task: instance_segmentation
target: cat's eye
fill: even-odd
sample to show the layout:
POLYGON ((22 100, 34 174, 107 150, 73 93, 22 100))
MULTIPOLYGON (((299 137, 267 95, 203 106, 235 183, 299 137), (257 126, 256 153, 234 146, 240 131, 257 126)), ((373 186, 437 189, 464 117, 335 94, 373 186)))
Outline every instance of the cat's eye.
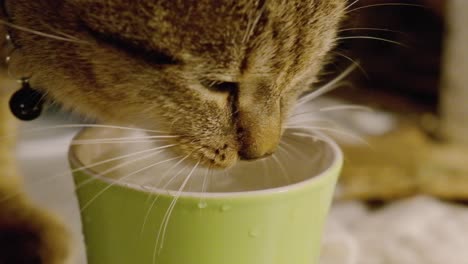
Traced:
POLYGON ((131 57, 139 59, 155 65, 171 65, 180 64, 180 61, 174 57, 162 51, 158 50, 150 49, 140 44, 135 41, 125 39, 115 34, 107 34, 96 31, 88 27, 85 27, 90 34, 96 39, 100 41, 115 47, 125 52, 131 56, 131 57))
POLYGON ((238 88, 238 83, 234 82, 211 81, 208 80, 202 80, 201 83, 203 86, 213 91, 218 92, 227 92, 229 93, 236 92, 238 88))

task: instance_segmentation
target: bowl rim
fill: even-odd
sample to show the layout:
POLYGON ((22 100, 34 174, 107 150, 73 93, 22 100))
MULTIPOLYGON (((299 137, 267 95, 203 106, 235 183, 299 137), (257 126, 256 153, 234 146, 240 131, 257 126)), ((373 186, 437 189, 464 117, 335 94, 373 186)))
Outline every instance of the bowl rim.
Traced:
MULTIPOLYGON (((246 191, 224 192, 191 192, 172 190, 166 190, 156 187, 142 186, 137 184, 125 182, 119 182, 113 179, 101 176, 96 176, 96 171, 94 171, 90 168, 84 168, 72 173, 75 179, 76 174, 86 174, 105 183, 120 187, 130 189, 139 192, 143 192, 147 194, 166 195, 182 197, 207 199, 228 198, 251 197, 261 195, 269 195, 281 193, 288 193, 301 190, 314 185, 318 185, 325 178, 334 176, 335 170, 338 170, 337 174, 338 174, 343 164, 343 152, 336 142, 326 135, 324 133, 313 131, 313 133, 319 136, 321 141, 331 150, 332 158, 331 162, 319 173, 303 180, 302 181, 278 187, 258 190, 246 191)), ((77 156, 75 151, 79 146, 70 145, 68 151, 68 158, 72 171, 75 166, 78 168, 85 166, 77 156)), ((74 140, 80 137, 84 132, 91 128, 84 128, 77 133, 73 138, 74 140)))

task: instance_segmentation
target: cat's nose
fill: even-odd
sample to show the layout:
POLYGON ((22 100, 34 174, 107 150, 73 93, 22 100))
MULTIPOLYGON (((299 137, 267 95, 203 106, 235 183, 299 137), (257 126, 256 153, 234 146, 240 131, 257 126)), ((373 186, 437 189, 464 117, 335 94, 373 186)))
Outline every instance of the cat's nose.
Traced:
POLYGON ((241 160, 251 161, 264 158, 271 156, 274 152, 270 152, 262 154, 260 154, 253 152, 242 150, 238 153, 238 154, 241 160))
POLYGON ((281 133, 281 127, 279 114, 275 113, 271 113, 267 115, 258 116, 251 113, 242 113, 241 112, 237 129, 239 146, 238 153, 241 160, 254 160, 266 157, 273 154, 275 151, 279 142, 281 133))

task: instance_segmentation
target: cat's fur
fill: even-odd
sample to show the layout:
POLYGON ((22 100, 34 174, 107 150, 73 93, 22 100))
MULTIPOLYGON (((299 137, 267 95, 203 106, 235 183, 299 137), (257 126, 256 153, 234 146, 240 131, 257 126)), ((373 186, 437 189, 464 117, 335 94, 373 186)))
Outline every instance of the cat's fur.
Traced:
MULTIPOLYGON (((11 57, 10 71, 17 76, 30 76, 31 85, 47 94, 48 98, 59 102, 65 107, 105 122, 163 130, 172 135, 178 135, 176 151, 190 155, 195 160, 221 168, 232 166, 239 159, 255 159, 273 153, 282 134, 282 125, 298 96, 309 88, 316 80, 317 75, 334 43, 339 23, 345 12, 345 0, 241 0, 237 1, 199 0, 176 1, 168 0, 108 0, 104 1, 90 0, 6 0, 6 8, 11 22, 23 27, 64 37, 73 36, 71 41, 61 41, 18 30, 12 30, 12 38, 17 48, 11 57)), ((50 258, 42 257, 42 263, 53 263, 50 258)), ((56 254, 61 256, 63 249, 58 249, 56 254)))
MULTIPOLYGON (((0 92, 0 155, 0 263, 11 264, 47 263, 54 264, 63 264, 69 255, 68 233, 55 217, 52 216, 36 207, 25 195, 22 189, 22 180, 18 176, 15 169, 15 164, 11 153, 14 146, 14 130, 16 122, 9 112, 8 102, 10 91, 4 90, 0 92)), ((1 85, 10 85, 2 81, 0 81, 1 85)))

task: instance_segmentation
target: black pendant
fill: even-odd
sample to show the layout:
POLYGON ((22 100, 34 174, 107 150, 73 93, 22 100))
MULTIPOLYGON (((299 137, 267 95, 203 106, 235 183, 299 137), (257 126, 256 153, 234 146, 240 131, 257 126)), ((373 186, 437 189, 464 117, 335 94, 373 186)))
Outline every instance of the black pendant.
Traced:
POLYGON ((12 113, 19 119, 23 121, 32 121, 40 116, 43 108, 44 102, 44 97, 42 93, 31 88, 28 81, 22 81, 22 88, 15 93, 13 95, 10 100, 9 105, 12 113))

